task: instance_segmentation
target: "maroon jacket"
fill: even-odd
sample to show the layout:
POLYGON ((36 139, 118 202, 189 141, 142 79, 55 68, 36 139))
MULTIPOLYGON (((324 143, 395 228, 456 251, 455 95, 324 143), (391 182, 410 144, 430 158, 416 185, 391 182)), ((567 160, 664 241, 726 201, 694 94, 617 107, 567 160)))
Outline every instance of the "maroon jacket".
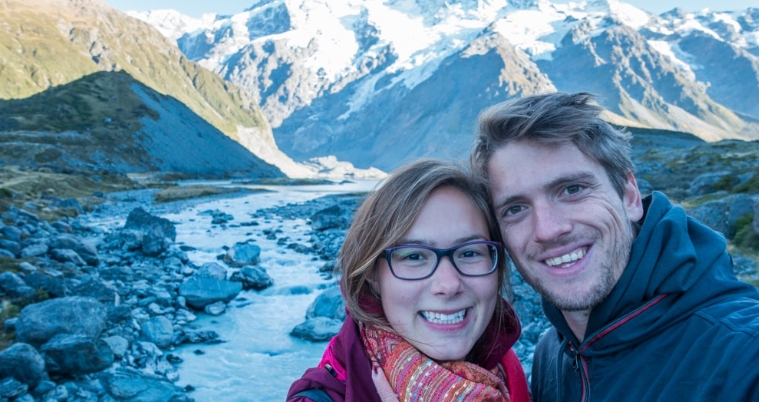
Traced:
MULTIPOLYGON (((365 351, 357 324, 349 313, 340 331, 331 341, 322 360, 317 367, 307 369, 303 376, 291 385, 287 398, 287 402, 312 402, 309 398, 292 396, 303 390, 318 388, 324 389, 334 402, 353 401, 381 402, 371 377, 371 363, 365 351), (328 362, 336 363, 333 368, 328 362)), ((521 326, 511 306, 507 304, 507 310, 502 315, 502 325, 498 329, 495 315, 486 330, 482 341, 475 345, 473 362, 487 369, 493 369, 500 362, 510 361, 512 364, 504 364, 504 368, 507 372, 509 389, 513 401, 529 401, 526 379, 521 365, 512 363, 518 362, 511 348, 517 340, 521 332, 521 326)))

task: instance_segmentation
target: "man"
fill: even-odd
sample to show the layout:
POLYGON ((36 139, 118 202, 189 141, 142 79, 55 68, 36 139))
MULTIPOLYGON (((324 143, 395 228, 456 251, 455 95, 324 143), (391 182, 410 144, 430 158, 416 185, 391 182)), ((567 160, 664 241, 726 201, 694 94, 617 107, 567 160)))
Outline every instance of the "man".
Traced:
POLYGON ((480 115, 480 131, 471 157, 473 169, 488 181, 506 247, 524 279, 542 295, 544 312, 553 325, 536 346, 531 383, 533 401, 759 401, 759 293, 755 287, 736 280, 724 237, 688 216, 682 207, 671 204, 664 194, 657 192, 641 200, 629 151, 629 134, 615 129, 599 118, 601 107, 591 104, 592 96, 587 93, 555 93, 518 99, 495 105, 480 115))

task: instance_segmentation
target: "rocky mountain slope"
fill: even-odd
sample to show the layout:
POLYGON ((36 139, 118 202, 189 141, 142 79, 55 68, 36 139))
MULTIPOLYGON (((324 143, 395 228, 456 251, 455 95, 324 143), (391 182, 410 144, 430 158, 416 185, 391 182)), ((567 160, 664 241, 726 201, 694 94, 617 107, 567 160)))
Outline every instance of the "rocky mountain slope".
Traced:
POLYGON ((557 4, 546 0, 505 1, 463 0, 453 1, 381 0, 313 2, 304 0, 257 0, 246 11, 233 15, 210 15, 199 21, 169 10, 130 14, 151 23, 177 44, 186 56, 240 86, 257 100, 272 126, 279 148, 296 160, 332 154, 362 167, 375 166, 386 171, 418 156, 466 156, 477 112, 487 105, 518 96, 553 90, 595 92, 609 112, 608 119, 618 124, 689 132, 709 141, 727 138, 759 139, 759 113, 753 100, 759 99, 759 9, 751 8, 743 11, 686 13, 676 10, 656 16, 617 0, 557 4))
POLYGON ((239 144, 216 129, 176 99, 159 93, 139 82, 123 71, 115 72, 97 72, 24 99, 0 101, 0 148, 3 154, 3 164, 36 167, 50 167, 59 170, 102 171, 126 173, 171 172, 195 178, 244 177, 284 177, 283 173, 275 167, 264 162, 239 144))
POLYGON ((58 163, 70 167, 87 164, 120 172, 158 169, 205 176, 216 176, 236 173, 267 177, 283 176, 283 172, 250 153, 250 148, 276 148, 269 126, 256 103, 241 89, 186 58, 177 47, 149 25, 114 10, 100 0, 43 0, 23 1, 9 0, 0 5, 0 15, 4 28, 0 32, 0 50, 3 60, 0 83, 1 110, 0 139, 3 149, 3 163, 58 163))

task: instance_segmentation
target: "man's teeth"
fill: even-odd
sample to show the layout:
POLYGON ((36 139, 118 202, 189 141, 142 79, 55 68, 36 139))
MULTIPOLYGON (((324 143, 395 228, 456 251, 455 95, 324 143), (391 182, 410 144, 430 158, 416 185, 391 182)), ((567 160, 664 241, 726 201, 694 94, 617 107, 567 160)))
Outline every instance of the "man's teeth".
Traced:
POLYGON ((545 260, 546 264, 553 267, 569 263, 573 263, 578 260, 582 258, 586 253, 585 249, 580 249, 570 253, 558 257, 545 260))
POLYGON ((439 324, 454 324, 463 321, 467 310, 462 310, 452 314, 445 314, 425 311, 421 312, 422 316, 428 321, 432 323, 439 324))

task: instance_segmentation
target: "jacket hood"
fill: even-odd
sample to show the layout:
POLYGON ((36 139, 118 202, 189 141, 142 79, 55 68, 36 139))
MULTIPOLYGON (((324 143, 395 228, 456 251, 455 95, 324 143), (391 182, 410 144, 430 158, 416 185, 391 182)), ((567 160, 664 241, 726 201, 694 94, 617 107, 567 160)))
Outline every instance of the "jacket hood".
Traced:
MULTIPOLYGON (((756 290, 750 285, 736 280, 724 236, 687 215, 685 209, 677 205, 673 205, 663 193, 655 192, 643 200, 644 214, 641 227, 633 244, 628 264, 617 284, 604 302, 594 308, 590 314, 584 344, 594 343, 592 353, 606 353, 630 347, 630 343, 642 342, 651 334, 658 332, 689 316, 696 310, 715 303, 726 297, 732 298, 742 295, 756 298, 756 290), (625 330, 615 330, 623 324, 625 330)), ((560 312, 543 299, 543 307, 547 316, 561 334, 576 343, 577 341, 560 312)))

